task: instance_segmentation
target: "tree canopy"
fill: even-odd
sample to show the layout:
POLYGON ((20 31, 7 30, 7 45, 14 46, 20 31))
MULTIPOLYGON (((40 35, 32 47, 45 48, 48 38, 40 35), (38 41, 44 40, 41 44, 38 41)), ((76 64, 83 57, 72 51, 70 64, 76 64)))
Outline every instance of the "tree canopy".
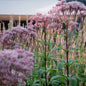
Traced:
POLYGON ((67 2, 74 1, 79 1, 85 4, 86 6, 86 0, 66 0, 67 2))

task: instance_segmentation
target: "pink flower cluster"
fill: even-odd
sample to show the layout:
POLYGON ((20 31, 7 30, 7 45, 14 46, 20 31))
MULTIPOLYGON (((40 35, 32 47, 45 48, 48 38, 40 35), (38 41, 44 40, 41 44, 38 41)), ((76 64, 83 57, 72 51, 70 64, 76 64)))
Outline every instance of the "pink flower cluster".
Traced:
POLYGON ((0 85, 10 85, 14 84, 16 86, 17 83, 21 83, 22 84, 26 79, 27 81, 27 76, 31 74, 32 74, 33 65, 34 59, 32 58, 33 54, 33 53, 26 51, 22 49, 17 49, 11 50, 10 49, 6 50, 0 51, 0 85))
POLYGON ((34 40, 36 38, 36 34, 33 26, 29 25, 27 29, 22 27, 13 27, 12 29, 8 30, 5 31, 0 37, 0 43, 4 44, 3 45, 4 50, 2 51, 0 51, 0 85, 10 85, 14 84, 16 86, 17 83, 23 84, 25 80, 26 82, 28 75, 32 74, 33 64, 34 60, 33 57, 33 53, 29 52, 30 51, 26 51, 23 49, 19 49, 21 48, 20 46, 21 44, 19 43, 25 43, 29 42, 34 36, 34 40), (14 49, 12 50, 11 51, 11 46, 14 49))
POLYGON ((57 28, 58 29, 59 27, 59 30, 62 30, 63 26, 63 23, 65 23, 70 31, 71 27, 72 28, 77 26, 78 24, 76 20, 75 22, 76 18, 76 14, 77 15, 82 17, 86 15, 85 12, 86 14, 86 7, 83 3, 76 1, 68 2, 67 4, 66 0, 62 0, 58 2, 55 7, 54 7, 49 11, 48 15, 43 15, 39 13, 36 14, 36 15, 29 18, 31 21, 35 21, 34 27, 37 28, 42 27, 42 28, 46 27, 46 29, 49 28, 47 29, 53 28, 57 28))
POLYGON ((49 28, 56 28, 58 26, 57 22, 59 22, 59 16, 58 18, 55 16, 47 15, 43 15, 39 13, 36 14, 36 15, 29 18, 29 20, 37 22, 34 24, 35 29, 39 29, 37 28, 42 27, 42 28, 46 27, 46 29, 49 28))
POLYGON ((76 1, 68 2, 68 3, 64 0, 60 1, 56 4, 56 6, 52 8, 49 12, 49 14, 53 14, 58 15, 56 14, 61 15, 67 15, 74 14, 72 15, 76 14, 80 14, 79 15, 84 12, 86 12, 86 7, 83 3, 76 1))
POLYGON ((39 14, 41 15, 37 14, 36 15, 31 17, 31 19, 30 17, 31 21, 35 21, 34 20, 36 21, 35 26, 34 24, 35 29, 41 27, 43 28, 46 27, 46 29, 58 28, 57 29, 59 28, 59 30, 62 30, 63 26, 63 22, 65 22, 66 25, 67 23, 69 27, 72 26, 70 27, 75 27, 78 23, 77 22, 73 22, 73 18, 70 17, 70 19, 68 16, 64 16, 58 15, 59 16, 53 15, 51 14, 46 16, 46 15, 39 14))
POLYGON ((34 38, 32 37, 36 38, 36 34, 33 28, 34 27, 29 26, 28 29, 21 27, 14 27, 11 29, 4 32, 6 33, 3 33, 3 35, 1 39, 1 43, 3 44, 3 48, 6 49, 10 49, 12 46, 13 49, 18 48, 20 48, 20 45, 22 42, 25 43, 30 41, 30 39, 34 38))

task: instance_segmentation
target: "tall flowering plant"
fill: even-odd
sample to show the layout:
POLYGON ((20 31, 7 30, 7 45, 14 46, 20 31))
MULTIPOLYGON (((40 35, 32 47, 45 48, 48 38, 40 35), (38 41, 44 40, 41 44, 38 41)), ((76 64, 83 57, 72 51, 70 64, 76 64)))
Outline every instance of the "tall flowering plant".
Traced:
POLYGON ((23 85, 27 84, 28 76, 32 74, 32 71, 34 62, 33 55, 35 55, 31 52, 27 51, 24 49, 27 48, 28 51, 28 47, 29 48, 28 46, 32 43, 31 42, 33 38, 35 41, 36 35, 35 31, 33 27, 34 26, 30 26, 30 24, 27 29, 22 27, 13 27, 12 29, 6 30, 2 35, 1 33, 0 40, 1 45, 3 45, 3 47, 1 51, 0 52, 0 85, 13 86, 11 85, 17 86, 19 83, 21 86, 25 86, 23 85), (21 47, 24 46, 25 46, 25 47, 21 47))
MULTIPOLYGON (((78 65, 81 69, 81 66, 76 59, 75 61, 73 56, 70 55, 74 52, 78 50, 82 50, 79 48, 75 48, 74 45, 76 46, 75 38, 76 39, 78 39, 78 31, 79 33, 82 29, 80 25, 82 24, 80 23, 79 25, 78 21, 79 17, 81 19, 85 18, 86 6, 80 2, 75 1, 71 2, 68 2, 68 4, 65 0, 61 0, 63 1, 58 2, 58 4, 50 10, 48 15, 43 15, 39 13, 37 15, 33 16, 30 18, 31 22, 34 21, 36 21, 35 22, 34 26, 37 31, 41 28, 39 27, 43 28, 41 34, 43 35, 44 32, 44 41, 38 40, 39 43, 43 45, 44 52, 39 55, 36 55, 36 56, 44 58, 45 64, 44 62, 45 70, 45 78, 46 82, 45 86, 47 86, 49 84, 48 81, 50 78, 52 79, 50 80, 53 86, 56 84, 57 84, 57 86, 61 85, 65 85, 64 84, 68 86, 71 85, 71 86, 76 84, 77 80, 74 79, 78 78, 80 80, 77 75, 73 77, 71 76, 73 75, 74 73, 70 71, 72 68, 72 65, 76 65, 74 67, 78 65), (53 63, 49 63, 50 60, 51 62, 51 58, 54 62, 55 60, 56 65, 53 64, 53 66, 59 65, 58 66, 58 71, 56 71, 56 74, 62 74, 60 75, 55 76, 51 78, 50 75, 52 73, 50 73, 52 68, 48 66, 52 64, 53 63), (48 32, 50 32, 49 34, 53 33, 54 34, 53 37, 49 36, 48 34, 48 32), (55 44, 53 44, 52 49, 51 48, 49 45, 51 44, 50 41, 55 44), (61 41, 59 44, 59 40, 56 39, 60 39, 59 38, 61 34, 61 41), (55 55, 55 52, 59 52, 60 49, 62 52, 56 54, 55 55), (75 83, 73 84, 70 82, 73 80, 75 80, 75 83), (62 58, 62 59, 55 57, 57 56, 62 58), (54 53, 54 54, 50 54, 53 53, 54 53), (50 39, 48 38, 50 37, 50 39), (52 37, 53 39, 51 39, 52 37), (72 59, 70 58, 72 57, 72 59), (66 62, 65 60, 66 58, 66 62), (64 69, 63 67, 64 65, 64 69), (61 84, 60 82, 61 80, 61 84), (56 58, 53 58, 54 57, 56 58), (74 78, 75 77, 77 78, 74 78)), ((40 37, 39 39, 41 39, 40 34, 38 37, 40 37)), ((84 22, 82 19, 81 22, 84 22)), ((41 49, 40 50, 41 52, 41 49)))
POLYGON ((44 54, 43 52, 44 56, 44 60, 45 62, 44 61, 45 73, 45 85, 47 86, 47 71, 46 73, 47 65, 47 52, 46 54, 47 50, 47 46, 46 41, 47 41, 46 36, 47 36, 46 32, 48 27, 48 25, 52 23, 52 21, 51 21, 53 18, 49 16, 43 15, 39 13, 35 16, 33 16, 29 19, 32 21, 35 21, 35 26, 34 24, 35 28, 36 29, 37 29, 41 27, 42 29, 43 27, 44 39, 44 47, 43 45, 44 49, 43 47, 44 51, 44 54))
POLYGON ((29 25, 27 29, 26 29, 22 27, 14 27, 11 29, 10 30, 6 30, 3 34, 1 38, 1 42, 3 46, 3 49, 9 49, 12 48, 10 49, 21 48, 27 48, 25 47, 29 46, 31 40, 34 38, 35 41, 36 35, 36 34, 33 27, 29 25))
POLYGON ((66 52, 64 52, 66 56, 66 64, 67 78, 68 76, 67 81, 67 86, 69 86, 69 80, 71 82, 69 70, 70 68, 70 64, 71 60, 69 60, 70 56, 69 58, 69 53, 73 53, 71 51, 75 48, 71 48, 74 47, 73 44, 75 40, 73 40, 73 36, 75 38, 77 37, 75 36, 74 35, 74 31, 80 31, 82 28, 79 26, 78 28, 78 24, 79 25, 81 25, 77 23, 78 19, 79 18, 83 19, 83 15, 85 18, 86 13, 85 15, 86 10, 86 6, 80 2, 74 1, 66 3, 66 2, 67 1, 63 0, 57 4, 55 5, 57 6, 53 7, 53 9, 49 11, 49 13, 50 15, 59 16, 60 20, 60 22, 62 25, 62 29, 64 34, 65 46, 64 51, 66 52), (70 38, 71 36, 72 38, 72 39, 70 38))
POLYGON ((17 86, 18 82, 19 83, 22 85, 20 86, 24 86, 25 82, 28 78, 26 77, 31 74, 32 74, 33 65, 34 59, 32 58, 33 54, 33 53, 20 49, 16 49, 12 50, 9 49, 7 50, 0 51, 0 85, 7 85, 5 86, 9 85, 13 85, 14 84, 16 86, 17 86))

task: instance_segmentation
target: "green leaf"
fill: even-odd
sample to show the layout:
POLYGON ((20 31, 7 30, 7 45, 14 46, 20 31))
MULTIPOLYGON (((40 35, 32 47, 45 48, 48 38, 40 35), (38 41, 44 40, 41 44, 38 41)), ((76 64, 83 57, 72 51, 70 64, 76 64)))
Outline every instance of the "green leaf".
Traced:
POLYGON ((57 62, 56 58, 52 57, 49 58, 54 61, 56 64, 57 66, 57 62))
POLYGON ((35 80, 32 85, 33 86, 41 86, 41 85, 40 82, 39 84, 40 80, 35 80))
POLYGON ((63 62, 59 62, 58 65, 58 69, 60 74, 63 74, 63 66, 66 64, 63 62))
POLYGON ((45 78, 41 78, 40 81, 43 83, 41 84, 45 84, 45 78))
POLYGON ((69 65, 71 65, 75 63, 78 63, 78 61, 73 59, 70 59, 68 62, 69 65))
POLYGON ((82 79, 78 76, 73 76, 73 78, 75 78, 77 80, 81 81, 82 79))
POLYGON ((38 76, 43 76, 44 70, 40 69, 38 71, 38 76))
POLYGON ((51 49, 50 52, 51 52, 58 49, 59 48, 55 47, 51 49))
POLYGON ((48 57, 50 57, 59 56, 57 54, 49 54, 48 57))
POLYGON ((71 48, 69 51, 71 54, 72 56, 73 51, 71 48))
POLYGON ((51 68, 47 68, 46 71, 47 72, 52 71, 50 70, 54 70, 51 68))
POLYGON ((50 81, 52 82, 54 80, 60 79, 65 80, 65 76, 63 75, 56 75, 58 76, 53 76, 50 81))
POLYGON ((36 54, 33 56, 38 57, 42 57, 43 59, 44 55, 45 54, 38 52, 33 53, 36 54))
POLYGON ((62 62, 66 63, 64 59, 59 58, 55 58, 58 60, 62 62))
POLYGON ((58 86, 59 84, 57 80, 53 80, 52 82, 52 86, 58 86))
POLYGON ((77 86, 77 80, 75 78, 71 77, 70 76, 69 81, 70 86, 77 86))
POLYGON ((41 43, 39 44, 43 44, 45 43, 41 40, 37 40, 37 42, 41 43))
POLYGON ((40 30, 43 28, 39 27, 39 31, 40 30))
POLYGON ((80 50, 80 48, 70 48, 73 50, 80 50))
POLYGON ((65 34, 61 34, 62 37, 65 37, 67 35, 65 34))
POLYGON ((58 76, 53 76, 50 81, 52 85, 53 86, 65 86, 65 83, 64 82, 66 78, 64 75, 56 75, 58 76))
POLYGON ((61 29, 66 30, 66 25, 64 21, 63 24, 63 28, 61 29))

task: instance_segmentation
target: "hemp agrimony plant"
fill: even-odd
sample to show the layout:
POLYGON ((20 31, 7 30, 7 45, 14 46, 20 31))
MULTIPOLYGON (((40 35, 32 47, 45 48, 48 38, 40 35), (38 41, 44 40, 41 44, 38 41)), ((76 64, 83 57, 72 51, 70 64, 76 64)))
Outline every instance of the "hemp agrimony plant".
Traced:
MULTIPOLYGON (((57 5, 50 10, 48 15, 36 14, 38 15, 33 16, 30 18, 31 22, 34 21, 36 21, 35 22, 34 26, 36 31, 37 31, 38 39, 36 43, 37 52, 34 53, 36 53, 35 57, 37 62, 40 62, 40 66, 38 63, 38 73, 42 75, 41 77, 40 75, 40 81, 39 79, 32 84, 33 86, 39 83, 39 86, 61 86, 78 86, 80 82, 81 81, 82 81, 78 75, 79 74, 81 70, 83 70, 84 69, 79 70, 79 68, 82 68, 82 64, 79 63, 79 60, 76 59, 77 52, 81 51, 82 52, 78 45, 77 44, 76 40, 79 40, 79 36, 81 29, 80 24, 77 22, 79 18, 82 19, 82 16, 85 16, 84 12, 86 12, 86 6, 80 2, 75 1, 66 3, 66 2, 67 1, 63 0, 59 2, 58 3, 57 5), (75 54, 73 53, 76 51, 77 51, 75 54), (76 46, 78 47, 73 47, 76 46), (77 71, 79 72, 76 72, 77 71), (77 73, 74 73, 75 72, 77 73), (72 83, 73 82, 75 83, 72 83)), ((35 64, 37 64, 36 62, 35 64)))
MULTIPOLYGON (((54 8, 53 6, 53 9, 49 11, 49 15, 50 14, 57 16, 56 15, 60 18, 60 23, 62 24, 62 28, 64 35, 63 33, 65 42, 65 48, 62 49, 66 52, 63 53, 67 56, 65 56, 66 58, 66 64, 65 64, 67 75, 67 86, 71 85, 72 86, 76 86, 76 84, 70 85, 72 84, 71 81, 72 80, 74 79, 72 77, 74 76, 70 77, 71 76, 70 71, 70 67, 72 64, 70 64, 71 62, 72 61, 73 65, 77 63, 79 66, 80 67, 82 66, 78 63, 77 62, 76 60, 70 59, 69 54, 70 52, 71 54, 73 49, 78 50, 76 48, 72 48, 72 45, 74 41, 77 41, 75 39, 77 35, 73 33, 79 31, 82 29, 80 27, 76 27, 78 26, 77 19, 80 18, 82 19, 84 17, 82 15, 86 16, 85 15, 83 12, 86 12, 86 6, 85 5, 81 3, 76 1, 74 2, 75 1, 67 3, 65 2, 67 1, 63 0, 62 1, 58 3, 54 8), (72 36, 72 40, 71 38, 72 36)), ((83 49, 78 48, 82 53, 84 51, 81 51, 83 49)))
POLYGON ((1 42, 3 46, 3 51, 0 51, 1 55, 0 62, 1 60, 0 67, 2 67, 1 71, 0 71, 2 74, 0 78, 1 82, 0 82, 2 85, 8 83, 8 85, 17 85, 18 83, 22 84, 21 83, 20 77, 24 83, 23 84, 23 85, 30 86, 85 86, 86 84, 86 75, 85 77, 86 71, 86 66, 85 64, 86 60, 84 57, 86 56, 85 52, 86 53, 85 49, 86 45, 85 35, 86 31, 86 24, 85 26, 86 20, 86 6, 80 2, 75 1, 69 2, 68 3, 64 0, 62 0, 58 2, 55 7, 54 7, 49 11, 47 15, 43 15, 39 13, 29 18, 30 22, 28 25, 27 29, 20 27, 15 27, 9 30, 2 34, 2 36, 0 39, 1 42), (7 77, 4 76, 4 72, 2 73, 3 70, 9 70, 11 75, 7 72, 6 75, 7 77), (14 79, 17 77, 18 77, 18 79, 16 79, 16 84, 13 80, 14 79), (34 53, 34 61, 33 58, 32 59, 33 54, 30 53, 32 52, 34 53), (10 64, 4 66, 3 63, 10 64), (24 51, 27 50, 32 51, 29 53, 28 51, 24 51), (12 80, 7 80, 9 79, 9 78, 9 76, 12 80), (15 76, 13 79, 11 76, 14 76, 15 76), (9 69, 4 69, 7 67, 9 69), (17 76, 16 75, 17 71, 18 73, 17 76), (19 75, 21 73, 24 75, 19 75), (16 55, 13 54, 16 53, 16 55), (31 54, 31 56, 28 55, 31 54), (8 50, 11 49, 13 50, 8 50), (9 56, 10 53, 10 58, 9 56), (11 71, 10 69, 11 67, 11 71), (19 78, 19 82, 18 80, 19 78))

